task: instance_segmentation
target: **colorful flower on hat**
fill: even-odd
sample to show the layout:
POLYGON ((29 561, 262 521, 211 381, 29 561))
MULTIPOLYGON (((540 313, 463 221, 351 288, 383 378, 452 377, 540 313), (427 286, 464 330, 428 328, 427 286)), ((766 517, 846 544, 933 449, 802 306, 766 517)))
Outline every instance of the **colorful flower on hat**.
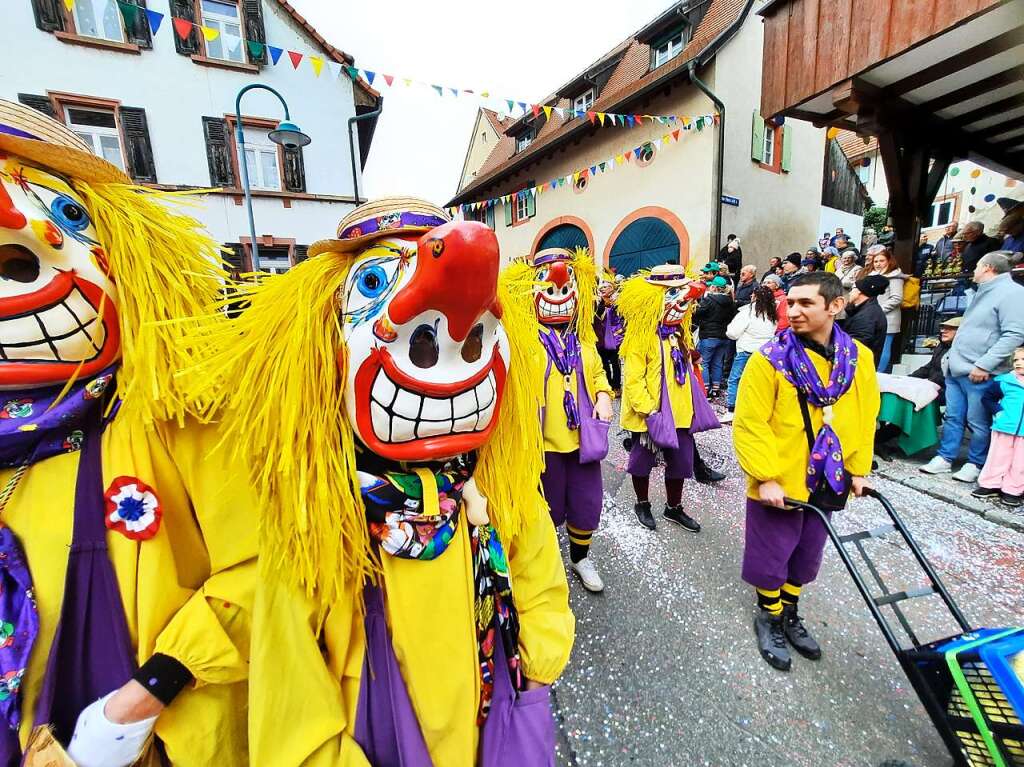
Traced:
POLYGON ((116 530, 126 537, 135 540, 146 540, 153 537, 158 531, 162 515, 162 511, 159 500, 153 488, 136 478, 123 476, 115 479, 105 493, 106 511, 105 523, 108 529, 116 530))
POLYGON ((95 379, 86 385, 84 396, 87 399, 97 399, 104 393, 113 377, 113 374, 106 374, 95 379))
POLYGON ((355 226, 345 232, 344 237, 346 239, 355 239, 362 236, 363 233, 361 227, 355 226))
POLYGON ((13 419, 30 417, 33 413, 33 400, 28 398, 10 400, 5 402, 0 410, 0 419, 13 419))
POLYGON ((401 227, 401 212, 393 212, 378 216, 376 220, 379 230, 383 230, 399 228, 401 227))

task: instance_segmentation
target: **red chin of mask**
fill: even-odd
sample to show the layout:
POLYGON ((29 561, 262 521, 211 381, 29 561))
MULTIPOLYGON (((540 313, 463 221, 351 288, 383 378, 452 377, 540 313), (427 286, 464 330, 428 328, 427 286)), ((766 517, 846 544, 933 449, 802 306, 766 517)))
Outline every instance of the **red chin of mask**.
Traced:
MULTIPOLYGON (((60 342, 79 333, 86 334, 86 329, 82 325, 70 334, 64 332, 54 338, 40 328, 40 337, 34 346, 45 347, 46 358, 12 361, 0 358, 0 386, 6 389, 37 387, 64 383, 77 373, 78 379, 85 379, 110 366, 118 357, 120 350, 120 337, 118 319, 115 307, 99 286, 78 277, 71 271, 60 272, 43 288, 24 295, 0 299, 0 321, 29 316, 39 317, 63 305, 70 314, 76 316, 66 303, 75 291, 97 311, 103 306, 103 320, 98 318, 86 325, 94 331, 89 336, 95 336, 95 329, 100 321, 104 329, 104 340, 102 348, 86 361, 60 359, 60 342)), ((1 357, 11 356, 6 351, 1 357)), ((40 318, 43 327, 47 324, 40 318)))
MULTIPOLYGON (((387 349, 375 348, 361 365, 355 377, 354 388, 358 434, 364 445, 373 453, 392 460, 417 462, 444 459, 472 451, 480 447, 489 439, 499 418, 506 380, 506 364, 495 344, 490 364, 469 379, 455 382, 431 383, 417 380, 398 368, 387 349), (479 404, 480 398, 493 396, 495 400, 491 417, 486 426, 478 431, 454 432, 454 419, 449 422, 449 433, 410 439, 400 442, 390 442, 395 421, 390 409, 384 409, 389 422, 389 434, 386 438, 375 430, 371 408, 372 398, 379 376, 385 376, 392 386, 415 397, 449 400, 449 404, 460 394, 475 392, 479 404)), ((423 421, 416 421, 417 429, 423 421)))

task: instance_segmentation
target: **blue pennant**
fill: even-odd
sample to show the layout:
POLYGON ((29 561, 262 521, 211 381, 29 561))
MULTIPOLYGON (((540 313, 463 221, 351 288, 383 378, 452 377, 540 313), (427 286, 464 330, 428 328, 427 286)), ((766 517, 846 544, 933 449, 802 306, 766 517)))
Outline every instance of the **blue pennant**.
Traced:
POLYGON ((152 10, 146 9, 147 16, 152 35, 156 35, 165 15, 152 10))
POLYGON ((283 48, 276 47, 271 45, 267 45, 267 48, 270 53, 271 59, 273 64, 276 65, 281 56, 283 52, 283 48))

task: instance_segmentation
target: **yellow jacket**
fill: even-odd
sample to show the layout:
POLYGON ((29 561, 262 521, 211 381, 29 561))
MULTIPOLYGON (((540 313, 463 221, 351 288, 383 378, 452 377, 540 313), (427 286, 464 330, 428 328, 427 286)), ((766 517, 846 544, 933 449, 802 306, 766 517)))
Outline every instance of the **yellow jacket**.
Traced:
MULTIPOLYGON (((546 387, 545 400, 545 413, 543 426, 544 440, 544 448, 546 452, 568 453, 579 449, 579 431, 568 429, 563 402, 563 396, 566 389, 565 379, 552 364, 546 387)), ((596 404, 597 394, 601 392, 613 396, 599 355, 594 344, 581 344, 581 352, 587 390, 592 402, 596 404)), ((572 372, 570 376, 569 386, 573 396, 577 396, 576 372, 572 372)))
MULTIPOLYGON (((132 643, 141 664, 158 651, 179 660, 196 677, 161 714, 154 729, 173 765, 247 765, 246 707, 251 608, 255 581, 255 502, 248 489, 245 472, 229 469, 213 428, 189 424, 185 430, 167 424, 151 432, 115 419, 101 438, 103 488, 120 476, 135 477, 153 488, 164 513, 155 537, 138 542, 108 529, 107 544, 123 601, 132 643)), ((41 628, 23 680, 21 741, 23 748, 33 726, 33 714, 62 605, 68 548, 71 543, 79 452, 54 456, 32 466, 20 482, 3 517, 23 545, 34 583, 41 628)), ((0 488, 6 483, 13 470, 0 470, 0 488)), ((152 750, 143 763, 156 763, 152 750)))
MULTIPOLYGON (((626 356, 623 363, 625 369, 620 418, 621 428, 635 432, 647 432, 645 417, 660 406, 662 369, 661 356, 656 352, 650 359, 638 351, 626 356)), ((667 372, 666 379, 675 424, 677 428, 690 428, 693 416, 692 386, 699 385, 689 368, 685 385, 679 385, 671 371, 671 341, 660 340, 661 349, 663 353, 667 372)), ((689 353, 684 349, 684 356, 689 353)))
MULTIPOLYGON (((807 500, 806 473, 809 457, 807 439, 796 390, 762 353, 756 352, 747 362, 740 383, 733 427, 733 440, 739 463, 747 478, 747 496, 757 499, 759 483, 773 480, 781 483, 786 496, 799 500, 807 500)), ((880 398, 873 358, 869 350, 857 341, 858 360, 853 385, 833 407, 834 417, 833 426, 842 446, 846 470, 856 476, 866 476, 871 470, 876 420, 880 398)), ((832 367, 823 357, 808 349, 808 355, 822 380, 827 381, 832 367)), ((815 434, 822 424, 821 409, 809 405, 810 416, 815 434)))
MULTIPOLYGON (((253 642, 250 735, 253 766, 262 767, 320 766, 325 767, 369 767, 368 761, 353 738, 365 649, 363 619, 355 608, 357 594, 330 606, 322 630, 316 626, 319 603, 278 584, 261 581, 257 595, 253 642), (291 712, 287 722, 279 719, 279 711, 291 712)), ((472 767, 476 762, 478 730, 475 722, 479 693, 472 564, 467 526, 463 520, 446 552, 430 562, 383 556, 385 611, 396 656, 433 763, 439 767, 472 767)), ((574 636, 574 618, 568 606, 568 588, 555 533, 545 509, 538 509, 537 514, 506 546, 514 596, 520 620, 520 649, 525 677, 547 684, 555 681, 567 663, 574 636)))

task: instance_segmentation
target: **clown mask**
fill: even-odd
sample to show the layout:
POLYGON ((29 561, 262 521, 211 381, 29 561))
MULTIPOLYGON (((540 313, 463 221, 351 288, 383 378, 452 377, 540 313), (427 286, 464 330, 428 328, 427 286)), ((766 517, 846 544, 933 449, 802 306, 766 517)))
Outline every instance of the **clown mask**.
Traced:
POLYGON ((473 222, 452 222, 438 227, 415 239, 398 234, 373 241, 355 256, 342 291, 343 329, 348 355, 346 370, 346 409, 358 439, 372 452, 389 459, 412 462, 445 459, 479 448, 488 438, 497 422, 509 358, 508 340, 500 322, 501 312, 496 296, 499 259, 497 240, 488 226, 473 222))
POLYGON ((41 387, 66 382, 77 371, 80 379, 99 372, 117 359, 120 350, 116 290, 109 278, 105 252, 101 246, 87 208, 63 178, 24 163, 17 157, 0 155, 0 390, 41 387))
POLYGON ((566 251, 552 250, 539 252, 534 259, 536 285, 534 289, 534 303, 537 317, 540 323, 546 325, 567 325, 575 316, 578 299, 575 271, 569 262, 572 256, 566 251))
POLYGON ((662 320, 662 324, 666 326, 679 326, 682 322, 691 302, 699 300, 705 290, 705 286, 699 282, 691 281, 681 286, 668 287, 664 294, 664 312, 662 320))

